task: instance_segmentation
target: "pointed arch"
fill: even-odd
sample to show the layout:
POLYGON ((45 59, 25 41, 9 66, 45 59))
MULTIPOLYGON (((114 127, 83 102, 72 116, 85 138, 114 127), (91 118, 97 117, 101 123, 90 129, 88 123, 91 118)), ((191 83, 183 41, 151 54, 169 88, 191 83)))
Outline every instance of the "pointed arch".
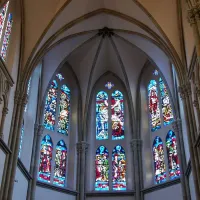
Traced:
POLYGON ((115 90, 112 94, 111 99, 111 111, 112 117, 111 115, 112 125, 112 138, 113 140, 117 140, 124 139, 124 102, 123 95, 119 90, 115 90))
POLYGON ((177 142, 175 133, 171 130, 167 133, 166 140, 166 145, 168 160, 169 176, 171 180, 176 178, 180 177, 180 168, 178 155, 177 148, 177 142))
POLYGON ((170 99, 167 88, 163 80, 161 79, 163 78, 159 78, 159 85, 161 98, 162 104, 162 109, 163 121, 164 125, 168 125, 172 123, 174 119, 173 114, 172 107, 170 101, 170 99))
POLYGON ((60 98, 59 112, 58 125, 58 132, 63 134, 68 135, 69 131, 69 123, 70 107, 70 90, 66 85, 62 85, 61 89, 60 98))
POLYGON ((154 167, 155 183, 157 184, 162 183, 166 181, 166 169, 164 161, 164 152, 162 139, 160 137, 156 136, 154 140, 152 150, 153 148, 153 155, 154 167))
POLYGON ((101 145, 101 146, 97 148, 96 152, 95 167, 96 171, 95 186, 95 190, 98 191, 108 191, 109 189, 109 160, 108 162, 109 154, 107 148, 105 146, 101 145))
POLYGON ((21 129, 20 138, 19 150, 18 154, 18 158, 20 158, 21 154, 23 141, 24 135, 24 119, 23 121, 21 129))
POLYGON ((66 176, 66 169, 67 153, 67 148, 65 142, 62 140, 61 140, 57 143, 56 150, 55 162, 54 171, 54 177, 53 184, 64 187, 65 186, 66 176))
POLYGON ((40 156, 39 172, 38 176, 38 180, 45 182, 50 182, 51 172, 51 163, 52 157, 53 145, 51 137, 49 135, 45 135, 41 143, 40 156))
POLYGON ((101 140, 108 139, 108 94, 106 92, 102 91, 100 91, 96 96, 96 138, 97 140, 101 140))
POLYGON ((45 104, 44 119, 44 127, 49 130, 54 130, 55 126, 56 112, 57 97, 57 93, 58 87, 56 80, 53 80, 51 84, 47 95, 45 104))
POLYGON ((118 145, 113 149, 112 156, 112 170, 113 168, 112 174, 113 190, 126 190, 126 159, 125 152, 122 146, 118 145))
POLYGON ((159 104, 158 93, 157 84, 155 80, 151 80, 148 86, 148 94, 149 110, 150 117, 151 131, 153 132, 161 128, 161 124, 160 111, 159 104))

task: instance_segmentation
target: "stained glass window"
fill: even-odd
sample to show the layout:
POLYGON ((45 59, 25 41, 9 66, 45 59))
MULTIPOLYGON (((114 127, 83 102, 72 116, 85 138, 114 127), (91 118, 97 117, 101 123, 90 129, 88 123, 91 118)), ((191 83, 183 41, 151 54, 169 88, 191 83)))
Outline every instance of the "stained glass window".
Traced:
POLYGON ((148 86, 148 90, 149 106, 150 117, 151 125, 151 130, 152 132, 157 130, 161 128, 160 110, 159 105, 158 93, 157 88, 157 84, 155 80, 151 80, 148 86))
POLYGON ((70 106, 70 92, 69 88, 65 85, 64 84, 61 88, 60 100, 59 113, 58 129, 58 133, 59 131, 60 133, 68 135, 69 129, 69 122, 70 106))
POLYGON ((161 97, 162 103, 162 110, 164 125, 167 125, 171 123, 172 121, 173 123, 173 114, 172 107, 170 101, 169 95, 165 84, 162 79, 163 78, 159 78, 159 85, 161 97))
POLYGON ((96 161, 95 159, 96 173, 95 190, 98 191, 108 191, 109 189, 109 167, 108 158, 109 156, 107 148, 104 146, 100 146, 96 151, 96 161))
POLYGON ((56 113, 56 108, 57 96, 57 92, 58 86, 56 80, 53 80, 52 82, 46 98, 45 106, 44 117, 44 126, 45 128, 50 130, 54 130, 55 121, 56 113))
POLYGON ((158 70, 154 70, 153 73, 153 75, 157 76, 158 74, 158 70))
POLYGON ((60 81, 64 80, 64 78, 61 73, 57 73, 59 74, 56 74, 56 76, 60 81))
POLYGON ((126 163, 125 152, 123 148, 119 145, 118 145, 113 149, 112 158, 112 174, 113 186, 113 190, 126 190, 126 163))
POLYGON ((180 175, 180 169, 178 156, 177 149, 177 144, 176 137, 174 132, 170 130, 167 135, 166 138, 166 144, 168 160, 169 174, 169 176, 171 180, 175 178, 178 178, 180 175))
POLYGON ((20 159, 22 148, 22 146, 24 134, 24 120, 23 122, 20 135, 20 142, 19 149, 18 156, 20 159))
POLYGON ((106 86, 109 90, 110 89, 115 86, 114 85, 114 84, 110 82, 108 82, 105 84, 105 88, 106 86))
POLYGON ((97 140, 101 140, 108 139, 108 96, 106 92, 102 91, 101 91, 97 94, 96 99, 96 138, 97 140))
POLYGON ((67 148, 64 141, 62 140, 60 141, 59 141, 56 147, 55 165, 54 170, 54 179, 53 184, 57 185, 58 186, 62 186, 62 188, 65 184, 66 174, 66 166, 67 152, 67 148))
MULTIPOLYGON (((27 95, 29 95, 31 83, 31 76, 28 83, 27 91, 27 95)), ((25 107, 24 111, 26 112, 27 110, 28 104, 26 104, 25 107)))
POLYGON ((6 16, 8 8, 9 2, 9 0, 3 7, 1 11, 0 9, 0 41, 1 39, 3 30, 6 16))
POLYGON ((123 139, 124 137, 124 105, 123 94, 118 90, 117 90, 112 93, 111 105, 111 109, 112 131, 112 139, 115 140, 123 139))
POLYGON ((8 47, 10 38, 11 32, 13 21, 12 15, 13 14, 9 13, 6 27, 4 36, 3 41, 1 52, 1 56, 4 61, 5 61, 8 47))
POLYGON ((50 182, 51 170, 51 162, 52 158, 53 144, 50 136, 48 135, 46 135, 43 139, 41 143, 40 157, 39 172, 38 176, 38 180, 45 182, 50 182))
POLYGON ((163 143, 160 137, 156 136, 155 140, 154 138, 153 147, 153 157, 154 163, 155 179, 155 183, 157 184, 162 183, 166 181, 166 169, 164 161, 164 154, 163 143))

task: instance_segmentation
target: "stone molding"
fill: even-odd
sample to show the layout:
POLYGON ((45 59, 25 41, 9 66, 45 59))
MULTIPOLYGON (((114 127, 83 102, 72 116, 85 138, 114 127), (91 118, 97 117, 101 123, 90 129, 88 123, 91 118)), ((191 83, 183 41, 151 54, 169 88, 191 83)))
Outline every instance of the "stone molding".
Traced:
POLYGON ((140 139, 132 139, 130 143, 133 153, 135 151, 141 151, 142 147, 142 140, 140 139))
POLYGON ((88 149, 89 145, 87 142, 83 141, 79 142, 76 144, 77 149, 77 153, 86 153, 88 149))
POLYGON ((175 120, 172 124, 172 128, 175 133, 180 133, 182 130, 182 121, 179 119, 175 120))
POLYGON ((191 86, 190 82, 187 83, 182 85, 178 87, 178 91, 182 100, 186 98, 187 97, 189 97, 192 93, 191 86))
POLYGON ((35 132, 38 136, 42 136, 43 135, 44 127, 42 124, 35 124, 34 126, 34 130, 35 132))
POLYGON ((192 6, 188 11, 188 15, 187 19, 188 17, 188 22, 191 24, 189 25, 196 24, 199 19, 200 21, 200 3, 196 3, 192 5, 192 6))

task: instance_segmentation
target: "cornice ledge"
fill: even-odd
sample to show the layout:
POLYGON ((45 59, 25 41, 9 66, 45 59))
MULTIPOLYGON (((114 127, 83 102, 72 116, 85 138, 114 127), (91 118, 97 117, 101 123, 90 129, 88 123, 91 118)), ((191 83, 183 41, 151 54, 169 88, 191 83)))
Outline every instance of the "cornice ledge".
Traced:
POLYGON ((151 186, 143 189, 142 190, 141 192, 144 194, 152 192, 158 190, 171 186, 177 184, 181 182, 180 179, 181 178, 176 178, 178 179, 168 181, 164 183, 156 185, 151 186))
POLYGON ((74 196, 77 196, 78 194, 78 192, 74 190, 66 189, 68 188, 63 188, 49 184, 38 181, 37 181, 36 185, 40 187, 52 190, 59 192, 65 193, 66 194, 70 194, 74 196))
POLYGON ((26 178, 28 181, 34 179, 32 177, 22 162, 18 157, 17 166, 18 166, 20 170, 26 178))
POLYGON ((3 138, 0 138, 0 148, 7 154, 11 154, 12 152, 5 142, 1 139, 3 138))
POLYGON ((86 192, 86 196, 91 197, 101 197, 105 196, 103 197, 108 196, 134 196, 135 194, 136 193, 132 190, 128 190, 126 191, 116 191, 100 192, 94 192, 96 191, 92 192, 86 192))
POLYGON ((5 63, 0 56, 0 68, 2 71, 8 82, 11 87, 14 85, 14 81, 12 77, 7 69, 7 67, 5 63))

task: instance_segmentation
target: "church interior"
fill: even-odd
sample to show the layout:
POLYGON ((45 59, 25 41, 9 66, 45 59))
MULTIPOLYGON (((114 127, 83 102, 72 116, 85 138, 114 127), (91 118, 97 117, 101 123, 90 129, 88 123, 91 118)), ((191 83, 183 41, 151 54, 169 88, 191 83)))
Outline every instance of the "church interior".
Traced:
POLYGON ((53 200, 57 199, 80 200, 160 200, 200 200, 200 37, 200 0, 60 0, 0 0, 0 200, 53 200))

